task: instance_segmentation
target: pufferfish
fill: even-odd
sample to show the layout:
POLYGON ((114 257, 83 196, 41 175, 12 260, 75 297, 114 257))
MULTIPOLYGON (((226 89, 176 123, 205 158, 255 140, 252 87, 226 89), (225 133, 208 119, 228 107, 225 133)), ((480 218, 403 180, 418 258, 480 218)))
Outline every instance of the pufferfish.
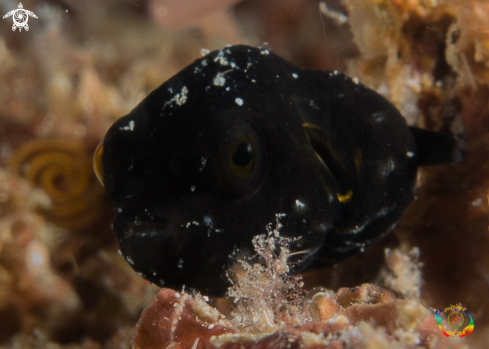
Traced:
POLYGON ((295 257, 293 272, 332 265, 349 256, 359 253, 392 230, 414 196, 417 165, 452 163, 458 159, 457 142, 451 135, 408 127, 402 115, 387 99, 353 79, 338 72, 307 70, 296 67, 268 50, 241 45, 214 51, 197 60, 154 90, 127 115, 120 118, 109 129, 95 155, 95 168, 117 210, 113 226, 126 260, 139 275, 160 286, 180 288, 184 285, 210 295, 222 295, 230 284, 226 277, 226 271, 237 251, 252 253, 252 237, 264 233, 266 226, 280 214, 280 235, 292 239, 291 252, 295 257))

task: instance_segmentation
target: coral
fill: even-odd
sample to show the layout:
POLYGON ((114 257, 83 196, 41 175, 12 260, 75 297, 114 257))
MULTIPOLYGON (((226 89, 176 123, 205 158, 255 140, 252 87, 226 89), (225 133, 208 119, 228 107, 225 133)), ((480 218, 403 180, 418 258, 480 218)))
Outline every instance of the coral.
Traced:
POLYGON ((290 252, 288 247, 291 240, 280 236, 279 230, 281 226, 279 220, 281 215, 277 215, 276 228, 267 227, 267 235, 259 235, 253 238, 253 245, 257 255, 248 258, 243 257, 227 272, 232 285, 226 294, 236 304, 231 313, 231 320, 235 328, 246 328, 247 332, 253 333, 258 332, 271 332, 285 326, 302 325, 311 318, 306 308, 301 277, 289 275, 289 265, 287 261, 290 252), (262 263, 255 262, 258 258, 262 263))
MULTIPOLYGON (((152 89, 191 61, 189 51, 197 53, 206 41, 193 39, 192 33, 169 34, 159 31, 143 16, 126 9, 111 18, 111 22, 100 21, 101 5, 116 11, 122 4, 88 2, 70 6, 41 2, 30 8, 40 17, 26 36, 12 36, 11 28, 0 26, 0 78, 6 83, 0 86, 0 100, 5 104, 0 113, 0 296, 0 344, 4 347, 63 347, 67 346, 120 348, 124 347, 141 311, 153 297, 157 288, 137 276, 117 252, 117 243, 110 226, 111 210, 102 188, 93 175, 92 154, 102 136, 115 119, 126 113, 152 89), (129 34, 114 39, 113 33, 121 30, 129 34)), ((1 3, 2 10, 10 5, 1 3)))
MULTIPOLYGON (((273 334, 263 335, 255 325, 244 328, 232 323, 233 300, 211 300, 227 318, 217 317, 230 332, 213 340, 227 348, 254 337, 264 347, 273 340, 315 346, 358 340, 364 348, 404 347, 431 337, 431 347, 445 348, 467 343, 472 348, 487 347, 489 316, 488 284, 489 168, 487 164, 489 144, 487 4, 484 0, 393 1, 365 0, 327 1, 327 15, 321 15, 318 0, 245 1, 213 11, 203 12, 201 19, 176 17, 186 28, 168 31, 154 8, 165 1, 35 1, 26 6, 39 16, 27 33, 13 32, 5 19, 0 27, 0 130, 0 348, 124 348, 141 312, 158 289, 138 277, 117 252, 116 240, 110 228, 111 209, 102 195, 92 206, 97 215, 89 225, 75 229, 51 225, 53 199, 41 189, 6 168, 24 145, 46 139, 78 142, 90 161, 91 153, 114 120, 130 111, 150 91, 198 57, 202 47, 219 48, 227 42, 264 45, 295 64, 306 68, 340 70, 384 94, 400 108, 410 124, 460 134, 467 143, 459 166, 422 169, 416 198, 393 233, 371 249, 331 268, 303 275, 306 291, 318 285, 324 288, 306 292, 313 321, 295 327, 274 310, 273 334), (428 309, 440 309, 458 301, 466 305, 475 320, 474 334, 461 340, 442 338, 432 316, 425 316, 428 309), (377 320, 396 324, 383 330, 369 322, 356 322, 351 316, 374 313, 377 320), (374 281, 395 292, 370 285, 374 281), (332 15, 349 21, 340 24, 332 15), (387 260, 383 259, 385 248, 389 249, 387 260), (408 253, 416 245, 419 252, 408 253)), ((274 272, 280 282, 269 287, 277 292, 281 283, 288 285, 282 274, 274 272)), ((204 348, 205 335, 195 344, 195 336, 188 347, 204 348)), ((243 262, 266 273, 271 272, 245 258, 243 262)), ((4 14, 17 3, 0 2, 4 14)), ((195 315, 203 325, 212 325, 208 318, 195 315)), ((171 305, 173 291, 163 290, 171 305)), ((179 295, 192 305, 192 296, 179 295)), ((262 324, 263 312, 257 315, 262 324)))
POLYGON ((160 26, 164 28, 174 29, 191 28, 199 28, 194 33, 194 37, 209 39, 220 42, 221 46, 225 44, 235 44, 242 43, 247 41, 242 34, 233 16, 228 10, 231 6, 240 0, 217 0, 189 1, 183 2, 176 0, 157 0, 149 3, 149 13, 155 22, 160 26))
POLYGON ((201 295, 191 296, 185 293, 181 294, 170 289, 162 289, 154 299, 150 305, 143 313, 137 327, 133 345, 137 349, 164 348, 173 345, 178 345, 182 347, 197 348, 200 346, 210 347, 210 337, 227 333, 234 333, 235 331, 229 328, 229 322, 215 309, 206 304, 205 300, 201 295))
POLYGON ((239 1, 240 0, 220 0, 188 1, 183 3, 173 0, 159 0, 151 3, 150 10, 156 21, 163 26, 171 28, 176 28, 190 26, 201 21, 212 13, 230 6, 239 1))
POLYGON ((419 256, 419 248, 413 248, 406 253, 400 252, 408 249, 404 246, 399 250, 390 251, 390 249, 386 249, 386 259, 387 267, 392 271, 386 277, 384 281, 385 286, 392 290, 397 291, 407 298, 415 299, 419 300, 421 291, 422 279, 420 268, 422 264, 418 262, 419 256))
MULTIPOLYGON (((35 329, 33 336, 28 336, 23 334, 15 336, 11 342, 11 345, 7 348, 16 349, 100 349, 103 347, 98 343, 89 339, 84 340, 79 344, 72 344, 62 345, 49 340, 45 333, 35 329)), ((126 349, 133 329, 130 327, 123 327, 109 339, 104 347, 106 349, 126 349)), ((6 347, 0 345, 0 349, 5 349, 6 347)))
POLYGON ((52 203, 50 199, 41 189, 35 189, 25 180, 21 179, 5 170, 0 168, 0 215, 4 217, 15 212, 19 209, 23 209, 27 211, 31 211, 38 207, 48 209, 52 203))
POLYGON ((58 245, 59 233, 54 227, 46 223, 44 219, 31 211, 37 207, 47 208, 51 200, 39 190, 32 189, 26 181, 4 171, 0 171, 3 188, 0 188, 0 194, 9 205, 10 210, 2 209, 2 218, 0 222, 0 292, 2 301, 0 303, 0 316, 7 320, 0 331, 0 339, 20 329, 27 332, 31 331, 43 322, 38 314, 43 314, 44 319, 56 319, 79 309, 81 304, 79 298, 71 285, 56 273, 50 260, 50 251, 58 245))
POLYGON ((459 2, 454 10, 456 14, 457 20, 451 26, 448 31, 446 41, 446 60, 458 75, 460 85, 467 85, 475 90, 481 85, 487 85, 489 80, 489 31, 487 27, 487 19, 489 15, 489 4, 482 2, 471 1, 467 2, 459 2))
MULTIPOLYGON (((86 329, 95 336, 105 334, 109 337, 133 318, 133 322, 137 319, 141 310, 151 300, 157 288, 137 277, 121 256, 115 252, 102 251, 84 258, 80 245, 90 245, 90 240, 86 237, 82 240, 71 235, 65 230, 61 230, 34 212, 39 207, 48 210, 51 199, 39 189, 34 189, 26 180, 0 169, 0 197, 2 198, 0 227, 0 318, 2 325, 0 329, 0 342, 10 338, 12 347, 26 348, 63 348, 59 343, 61 337, 72 335, 74 329, 86 329), (90 324, 93 319, 98 319, 103 325, 90 324), (28 336, 35 331, 35 337, 28 336)), ((85 341, 79 346, 85 348, 101 348, 98 342, 93 338, 85 341)), ((114 345, 122 342, 127 343, 128 336, 121 334, 121 339, 113 338, 114 345)))
MULTIPOLYGON (((178 293, 169 289, 162 289, 143 313, 137 327, 133 344, 136 349, 146 349, 168 347, 189 348, 285 348, 397 348, 466 348, 459 339, 446 339, 439 330, 433 314, 415 299, 398 299, 393 293, 372 284, 364 284, 356 288, 342 288, 335 293, 329 290, 313 291, 309 301, 305 298, 297 279, 287 275, 288 266, 287 257, 289 240, 281 238, 278 229, 268 232, 267 236, 257 236, 254 241, 257 257, 261 257, 261 263, 250 264, 253 258, 237 257, 243 271, 232 274, 233 286, 228 293, 237 304, 227 317, 205 303, 205 298, 198 294, 178 293), (295 306, 295 311, 290 311, 295 306)), ((416 250, 407 255, 398 250, 388 253, 390 272, 395 274, 408 263, 416 250)), ((399 276, 391 273, 390 280, 399 276)))
POLYGON ((488 246, 487 226, 489 221, 487 201, 488 175, 486 162, 487 154, 488 111, 487 102, 487 56, 484 51, 488 41, 487 30, 488 7, 485 1, 368 1, 342 0, 348 12, 349 23, 353 38, 361 54, 348 61, 347 70, 349 75, 358 77, 360 81, 382 93, 398 107, 410 124, 458 135, 466 144, 460 165, 420 169, 417 198, 404 215, 393 235, 385 240, 379 247, 326 273, 339 278, 326 280, 328 287, 340 287, 336 280, 350 283, 349 273, 362 271, 361 279, 373 277, 364 265, 370 266, 369 270, 384 268, 372 255, 387 246, 391 250, 387 263, 399 258, 405 260, 385 285, 401 294, 417 297, 427 306, 439 309, 461 301, 473 314, 476 330, 465 342, 471 346, 484 345, 483 337, 488 325, 488 303, 477 294, 489 292, 486 271, 489 262, 483 250, 488 246), (419 246, 419 251, 406 258, 394 255, 393 248, 398 245, 419 246), (423 266, 423 275, 417 271, 417 259, 423 266), (459 259, 453 257, 455 251, 464 255, 459 259))

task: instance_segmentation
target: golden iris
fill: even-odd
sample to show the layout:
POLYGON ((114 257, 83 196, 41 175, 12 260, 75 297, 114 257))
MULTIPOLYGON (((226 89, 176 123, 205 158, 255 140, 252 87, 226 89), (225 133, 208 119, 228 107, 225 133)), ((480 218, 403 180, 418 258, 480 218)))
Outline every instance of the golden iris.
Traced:
POLYGON ((252 174, 256 166, 256 145, 252 137, 247 134, 242 134, 234 140, 229 149, 228 157, 228 161, 231 169, 234 175, 241 178, 246 178, 252 174))
POLYGON ((99 181, 102 185, 104 185, 103 180, 103 168, 102 164, 103 146, 103 140, 102 140, 97 147, 94 154, 93 161, 93 165, 94 171, 99 181))

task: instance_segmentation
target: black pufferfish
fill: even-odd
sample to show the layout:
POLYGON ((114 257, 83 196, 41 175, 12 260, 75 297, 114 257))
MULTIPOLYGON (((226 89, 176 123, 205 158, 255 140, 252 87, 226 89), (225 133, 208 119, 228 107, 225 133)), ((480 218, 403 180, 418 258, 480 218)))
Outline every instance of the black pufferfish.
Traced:
POLYGON ((456 140, 450 135, 408 127, 400 112, 382 96, 353 79, 337 72, 306 70, 294 66, 268 50, 241 45, 216 50, 197 60, 154 90, 127 115, 116 121, 108 131, 95 156, 95 167, 109 196, 116 204, 116 217, 113 225, 123 254, 134 270, 158 286, 194 288, 208 295, 222 295, 229 285, 225 272, 236 250, 253 252, 252 237, 265 232, 265 228, 280 213, 281 236, 296 238, 291 247, 291 252, 301 260, 293 266, 295 272, 334 264, 363 250, 391 230, 413 198, 418 165, 451 163, 459 157, 456 140))

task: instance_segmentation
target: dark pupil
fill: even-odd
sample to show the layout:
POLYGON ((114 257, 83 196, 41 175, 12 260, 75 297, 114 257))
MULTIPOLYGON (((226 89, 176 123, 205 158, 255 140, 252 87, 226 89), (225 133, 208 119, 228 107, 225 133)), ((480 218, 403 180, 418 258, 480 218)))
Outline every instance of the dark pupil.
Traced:
POLYGON ((232 159, 233 163, 237 166, 246 166, 252 161, 253 155, 252 148, 251 144, 250 144, 246 142, 243 142, 237 147, 232 159))

